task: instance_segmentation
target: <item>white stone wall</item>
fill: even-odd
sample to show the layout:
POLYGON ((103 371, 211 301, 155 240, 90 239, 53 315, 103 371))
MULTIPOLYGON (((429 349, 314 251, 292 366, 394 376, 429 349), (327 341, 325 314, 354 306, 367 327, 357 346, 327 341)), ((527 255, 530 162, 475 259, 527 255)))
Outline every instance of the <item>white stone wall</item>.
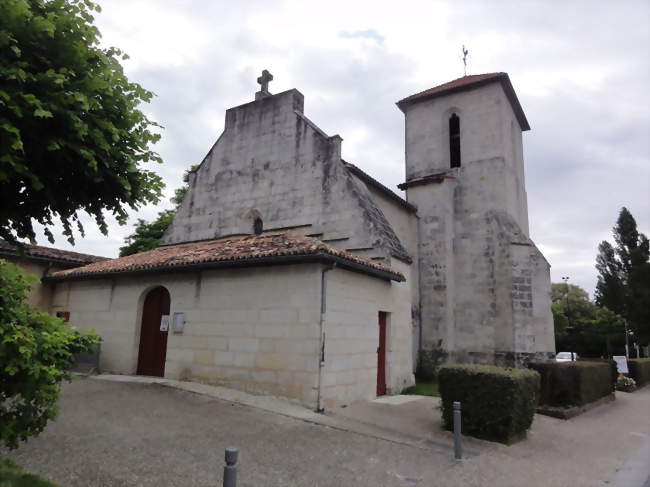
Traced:
MULTIPOLYGON (((420 301, 419 294, 420 287, 418 262, 419 258, 418 231, 418 218, 417 214, 409 211, 387 196, 380 191, 370 186, 368 188, 374 200, 383 213, 398 237, 410 255, 413 263, 406 270, 403 266, 399 267, 409 275, 407 281, 410 285, 411 301, 413 371, 416 367, 420 336, 420 314, 419 305, 420 301)), ((391 266, 395 266, 393 258, 391 266)))
POLYGON ((407 188, 407 200, 418 207, 419 225, 419 263, 421 318, 424 348, 434 346, 442 338, 442 347, 451 352, 450 359, 458 361, 496 362, 513 363, 526 354, 549 353, 554 350, 550 304, 549 267, 540 252, 529 239, 521 128, 500 83, 493 83, 478 88, 416 103, 406 108, 406 146, 407 180, 438 173, 446 173, 448 180, 407 188), (461 167, 450 169, 448 119, 455 112, 460 118, 461 167), (513 280, 528 279, 530 301, 519 301, 513 280), (518 244, 525 247, 526 258, 521 256, 518 244), (526 313, 519 308, 530 305, 526 313), (536 285, 532 286, 533 275, 536 285))
MULTIPOLYGON (((326 309, 324 325, 325 343, 325 361, 322 373, 322 405, 327 408, 348 404, 358 400, 371 399, 376 397, 379 333, 378 319, 380 311, 388 312, 387 328, 386 379, 388 394, 399 394, 403 388, 414 383, 411 355, 412 343, 410 286, 408 282, 396 283, 371 278, 362 274, 336 269, 328 272, 326 279, 326 309)), ((408 275, 409 266, 393 262, 395 267, 408 275)))
MULTIPOLYGON (((501 168, 492 174, 492 179, 498 179, 497 184, 486 184, 480 179, 457 176, 472 190, 481 185, 487 187, 493 194, 489 197, 501 200, 497 208, 508 211, 518 223, 526 235, 528 235, 528 222, 525 186, 521 127, 500 84, 496 82, 478 88, 420 102, 408 107, 406 113, 406 172, 407 180, 450 170, 448 119, 455 112, 460 118, 461 170, 470 163, 486 164, 490 161, 500 161, 501 168)), ((409 191, 409 201, 420 207, 421 202, 412 198, 409 191)))
POLYGON ((142 304, 146 293, 156 285, 165 285, 171 296, 171 313, 184 312, 186 320, 185 331, 181 334, 169 332, 165 377, 223 384, 256 392, 263 392, 290 397, 310 406, 315 406, 318 365, 319 335, 318 330, 320 303, 320 266, 307 264, 250 269, 212 270, 172 274, 155 274, 111 280, 81 280, 57 284, 53 309, 71 311, 71 324, 84 328, 95 328, 103 338, 101 364, 102 371, 132 375, 136 372, 142 304))
MULTIPOLYGON (((165 377, 219 384, 255 392, 284 396, 315 409, 317 404, 320 352, 321 264, 297 264, 270 267, 210 270, 101 279, 66 281, 56 284, 53 302, 53 311, 70 311, 70 323, 81 328, 94 328, 103 337, 100 369, 105 372, 135 375, 137 367, 142 304, 148 291, 159 285, 166 286, 171 298, 170 314, 185 312, 185 329, 182 334, 168 333, 165 377)), ((357 327, 361 311, 373 317, 368 327, 356 328, 359 334, 347 337, 343 344, 336 341, 327 343, 326 370, 336 371, 337 376, 327 376, 327 406, 370 396, 376 384, 376 363, 369 363, 362 350, 375 339, 373 352, 376 359, 377 310, 393 312, 391 322, 396 334, 387 362, 393 390, 399 392, 399 384, 408 383, 411 363, 410 342, 410 304, 409 289, 406 283, 392 284, 387 281, 342 269, 328 272, 328 312, 326 330, 331 324, 332 336, 326 333, 328 341, 343 333, 339 327, 350 321, 357 327), (360 363, 364 365, 366 375, 359 374, 360 363), (345 322, 338 317, 353 316, 345 322)))
POLYGON ((312 235, 340 249, 363 249, 375 255, 387 255, 400 245, 381 212, 377 210, 365 185, 358 183, 341 161, 341 137, 329 137, 303 115, 303 95, 295 89, 284 92, 227 110, 224 131, 190 179, 189 190, 163 238, 164 244, 169 244, 253 233, 253 223, 256 216, 262 219, 265 232, 301 227, 303 234, 312 235))

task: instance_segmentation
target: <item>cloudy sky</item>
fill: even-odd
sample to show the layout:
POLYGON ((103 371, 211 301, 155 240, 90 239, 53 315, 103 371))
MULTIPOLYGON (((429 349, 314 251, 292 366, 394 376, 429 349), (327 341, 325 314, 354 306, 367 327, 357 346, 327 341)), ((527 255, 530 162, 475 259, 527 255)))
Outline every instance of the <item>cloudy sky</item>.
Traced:
MULTIPOLYGON (((343 158, 360 166, 392 189, 404 179, 403 116, 394 103, 402 97, 462 76, 461 45, 469 48, 469 74, 508 71, 533 130, 523 135, 531 235, 551 264, 554 282, 566 275, 592 293, 596 278, 594 263, 598 241, 611 238, 611 230, 621 206, 628 206, 643 232, 650 233, 650 98, 650 4, 647 0, 581 1, 383 1, 316 1, 100 0, 103 10, 96 18, 105 45, 120 47, 132 57, 124 64, 129 77, 158 95, 144 110, 166 128, 157 149, 166 162, 156 168, 167 184, 167 197, 180 185, 183 170, 200 161, 222 131, 225 109, 253 100, 257 77, 264 67, 273 72, 272 93, 296 87, 305 95, 305 114, 330 135, 338 133, 343 137, 343 158)), ((78 240, 75 250, 113 257, 132 227, 112 224, 107 238, 91 223, 87 223, 87 238, 78 240)), ((162 208, 171 206, 166 200, 158 207, 146 207, 132 217, 150 219, 162 208)), ((71 248, 62 236, 57 236, 56 247, 71 248)))

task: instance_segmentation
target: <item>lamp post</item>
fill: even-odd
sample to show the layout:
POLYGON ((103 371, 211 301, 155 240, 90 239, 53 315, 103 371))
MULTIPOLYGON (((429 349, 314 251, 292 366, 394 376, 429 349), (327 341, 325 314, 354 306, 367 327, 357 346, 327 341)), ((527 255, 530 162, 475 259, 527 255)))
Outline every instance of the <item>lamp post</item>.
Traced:
MULTIPOLYGON (((566 306, 565 313, 567 320, 567 331, 571 330, 570 308, 569 301, 569 287, 568 283, 569 279, 569 276, 563 276, 561 278, 565 285, 565 294, 566 306)), ((574 361, 574 353, 575 352, 571 351, 571 360, 574 361)))
POLYGON ((628 336, 629 334, 627 324, 627 320, 624 320, 625 328, 625 354, 627 359, 629 359, 629 353, 628 336))

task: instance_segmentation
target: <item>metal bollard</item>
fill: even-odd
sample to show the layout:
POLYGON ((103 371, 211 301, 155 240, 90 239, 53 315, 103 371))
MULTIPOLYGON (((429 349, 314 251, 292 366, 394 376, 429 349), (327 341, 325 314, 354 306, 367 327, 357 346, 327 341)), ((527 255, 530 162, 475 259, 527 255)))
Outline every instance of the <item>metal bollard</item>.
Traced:
POLYGON ((462 459, 462 453, 463 455, 461 439, 462 441, 461 430, 461 403, 457 401, 453 401, 453 422, 454 444, 454 451, 455 459, 458 460, 462 459))
POLYGON ((224 467, 223 482, 223 487, 236 487, 237 481, 238 455, 238 448, 230 447, 225 449, 225 458, 226 466, 224 467))

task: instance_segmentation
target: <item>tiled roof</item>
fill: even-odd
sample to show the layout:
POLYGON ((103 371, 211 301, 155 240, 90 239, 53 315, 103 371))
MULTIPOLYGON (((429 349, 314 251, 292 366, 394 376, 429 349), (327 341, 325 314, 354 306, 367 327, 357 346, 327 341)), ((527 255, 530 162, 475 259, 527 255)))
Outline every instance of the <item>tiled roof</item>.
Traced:
POLYGON ((70 278, 176 270, 174 269, 205 267, 228 267, 312 261, 334 262, 338 265, 381 277, 403 282, 404 277, 401 273, 387 266, 369 261, 325 244, 318 240, 309 237, 299 238, 291 238, 283 234, 278 235, 256 236, 218 241, 212 241, 164 246, 148 251, 107 261, 99 262, 82 267, 56 272, 47 278, 57 280, 70 278))
POLYGON ((42 246, 27 244, 23 244, 24 250, 22 254, 20 249, 10 244, 4 240, 0 239, 0 255, 14 256, 60 263, 66 265, 74 265, 78 266, 108 260, 108 258, 99 256, 75 252, 42 246))
POLYGON ((396 103, 403 111, 404 107, 412 103, 453 93, 473 89, 497 81, 501 83, 507 97, 511 104, 523 131, 529 130, 530 127, 510 81, 508 74, 504 72, 498 72, 494 73, 489 73, 465 76, 423 91, 407 97, 396 103))

